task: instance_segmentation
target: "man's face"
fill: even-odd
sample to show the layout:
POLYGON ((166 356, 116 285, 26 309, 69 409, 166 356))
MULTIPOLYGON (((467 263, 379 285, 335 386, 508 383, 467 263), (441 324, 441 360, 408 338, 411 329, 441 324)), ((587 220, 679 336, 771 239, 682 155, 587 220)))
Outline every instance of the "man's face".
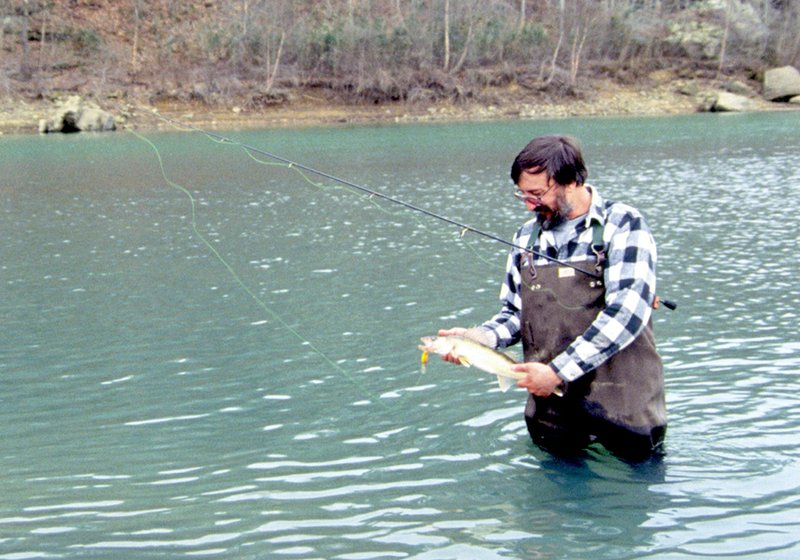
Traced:
POLYGON ((536 212, 541 215, 543 219, 549 219, 559 211, 559 203, 555 181, 551 179, 545 171, 534 173, 527 171, 523 171, 520 175, 517 185, 517 197, 524 201, 528 210, 536 212))

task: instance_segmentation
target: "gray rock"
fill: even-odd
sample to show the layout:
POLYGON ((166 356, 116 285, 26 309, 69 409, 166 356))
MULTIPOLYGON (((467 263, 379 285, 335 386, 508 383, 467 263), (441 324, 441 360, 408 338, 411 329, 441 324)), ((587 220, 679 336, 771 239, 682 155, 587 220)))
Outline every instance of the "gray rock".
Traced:
POLYGON ((753 96, 757 94, 752 88, 743 82, 734 80, 735 81, 729 81, 722 84, 722 88, 726 91, 736 94, 744 96, 753 96))
POLYGON ((70 132, 91 131, 97 132, 106 131, 112 131, 116 129, 116 125, 113 115, 101 109, 95 104, 83 100, 78 96, 72 96, 61 103, 51 118, 40 120, 39 125, 39 133, 61 132, 66 133, 70 132))
POLYGON ((770 101, 787 101, 791 98, 800 94, 800 72, 792 66, 785 66, 783 67, 771 69, 766 71, 764 77, 764 97, 770 101))
POLYGON ((742 112, 749 111, 754 109, 754 103, 747 97, 725 91, 719 91, 715 100, 711 106, 710 110, 714 112, 742 112))
POLYGON ((76 128, 81 131, 94 131, 98 132, 115 130, 116 126, 114 118, 111 114, 101 109, 92 107, 83 109, 76 124, 76 128))

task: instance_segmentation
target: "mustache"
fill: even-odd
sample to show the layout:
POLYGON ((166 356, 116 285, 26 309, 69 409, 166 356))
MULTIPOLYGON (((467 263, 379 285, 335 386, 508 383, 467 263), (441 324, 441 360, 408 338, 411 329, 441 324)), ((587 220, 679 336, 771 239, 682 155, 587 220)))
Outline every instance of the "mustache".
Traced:
POLYGON ((537 215, 537 219, 542 229, 546 231, 551 229, 557 226, 565 220, 565 218, 560 211, 544 205, 540 205, 533 210, 537 215))

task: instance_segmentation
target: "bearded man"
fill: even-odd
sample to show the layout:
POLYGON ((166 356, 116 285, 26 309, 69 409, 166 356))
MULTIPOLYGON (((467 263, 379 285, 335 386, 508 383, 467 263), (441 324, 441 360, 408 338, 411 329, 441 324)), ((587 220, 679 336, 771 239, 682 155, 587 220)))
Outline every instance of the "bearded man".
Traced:
POLYGON ((655 346, 650 313, 656 304, 656 244, 640 212, 626 204, 604 200, 595 188, 585 183, 588 173, 577 141, 567 136, 542 136, 530 141, 515 159, 510 170, 517 198, 536 216, 517 230, 501 290, 501 310, 479 327, 440 329, 439 336, 463 335, 496 349, 522 342, 525 362, 514 367, 527 375, 517 385, 530 391, 524 415, 531 438, 539 445, 555 453, 575 453, 596 441, 622 458, 640 460, 660 452, 667 427, 662 363, 655 346))

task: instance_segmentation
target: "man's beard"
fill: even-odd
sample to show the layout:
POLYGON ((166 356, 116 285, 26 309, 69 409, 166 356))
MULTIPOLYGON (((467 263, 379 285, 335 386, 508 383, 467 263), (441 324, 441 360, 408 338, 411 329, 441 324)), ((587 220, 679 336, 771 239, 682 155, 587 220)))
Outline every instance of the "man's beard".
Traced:
POLYGON ((559 190, 556 197, 557 206, 555 210, 549 206, 542 205, 535 208, 534 211, 537 215, 538 222, 543 230, 550 230, 567 220, 569 215, 573 209, 573 205, 569 203, 564 195, 563 191, 559 190))

